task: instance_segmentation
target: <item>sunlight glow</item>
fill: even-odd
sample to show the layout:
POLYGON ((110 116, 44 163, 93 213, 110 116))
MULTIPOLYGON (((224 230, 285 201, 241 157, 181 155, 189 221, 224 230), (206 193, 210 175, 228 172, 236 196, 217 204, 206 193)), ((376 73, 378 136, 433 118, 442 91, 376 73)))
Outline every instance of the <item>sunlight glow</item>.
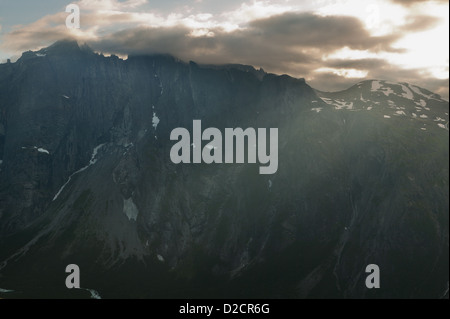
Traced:
POLYGON ((340 68, 341 69, 331 68, 320 68, 316 70, 315 71, 315 72, 320 73, 330 73, 347 78, 364 78, 368 75, 368 71, 364 70, 350 69, 340 68))

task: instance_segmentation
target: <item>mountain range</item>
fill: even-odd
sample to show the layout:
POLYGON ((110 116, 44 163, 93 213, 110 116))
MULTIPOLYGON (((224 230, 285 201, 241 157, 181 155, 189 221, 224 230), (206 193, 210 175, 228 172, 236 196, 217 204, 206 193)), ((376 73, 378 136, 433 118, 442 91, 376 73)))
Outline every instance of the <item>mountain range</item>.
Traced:
POLYGON ((38 51, 26 51, 17 62, 0 64, 0 298, 90 298, 374 298, 448 298, 449 217, 449 103, 438 95, 416 85, 378 80, 364 80, 341 92, 322 92, 310 87, 304 79, 272 74, 244 65, 205 65, 181 61, 169 55, 130 56, 125 60, 113 55, 106 57, 72 41, 64 40, 38 51), (201 119, 203 127, 230 128, 279 128, 278 171, 272 175, 259 175, 257 164, 175 164, 170 161, 171 131, 178 127, 191 128, 193 119, 201 119), (68 290, 65 285, 67 264, 77 264, 80 268, 82 289, 68 290), (380 267, 381 285, 380 289, 368 289, 365 283, 369 263, 380 267))

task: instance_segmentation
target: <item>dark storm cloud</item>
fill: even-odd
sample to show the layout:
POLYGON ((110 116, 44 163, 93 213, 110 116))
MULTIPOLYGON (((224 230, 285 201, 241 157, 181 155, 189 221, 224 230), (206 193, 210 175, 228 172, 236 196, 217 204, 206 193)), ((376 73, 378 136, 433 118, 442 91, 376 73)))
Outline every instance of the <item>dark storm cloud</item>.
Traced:
POLYGON ((380 37, 373 37, 365 29, 360 20, 352 17, 344 17, 336 16, 322 17, 308 13, 296 14, 290 13, 251 22, 247 28, 231 32, 226 32, 218 28, 209 30, 214 33, 214 37, 190 37, 188 28, 179 27, 165 28, 141 28, 128 30, 116 33, 100 40, 96 45, 99 49, 120 50, 124 53, 136 53, 167 52, 180 56, 192 55, 196 57, 203 52, 220 56, 252 58, 263 60, 274 58, 278 60, 290 59, 305 61, 309 58, 300 52, 314 49, 323 53, 330 52, 346 46, 353 49, 365 50, 398 52, 399 50, 391 47, 392 43, 399 39, 399 35, 392 35, 380 37))
POLYGON ((243 57, 250 55, 257 58, 262 54, 275 53, 295 58, 300 49, 317 49, 323 52, 330 52, 346 46, 353 49, 377 51, 399 51, 391 47, 392 43, 399 39, 399 35, 392 35, 380 37, 372 37, 357 18, 336 16, 322 17, 308 13, 296 14, 289 13, 251 22, 249 27, 232 32, 226 32, 219 28, 209 30, 214 33, 214 37, 190 37, 188 28, 179 27, 165 28, 141 28, 128 30, 116 33, 100 40, 96 45, 100 48, 117 49, 134 53, 167 51, 178 55, 190 52, 206 51, 221 54, 220 50, 231 53, 238 54, 243 57), (126 50, 121 49, 126 42, 126 50))
POLYGON ((254 36, 261 36, 270 40, 279 45, 293 45, 313 47, 320 47, 328 50, 346 46, 353 49, 363 49, 395 51, 391 46, 392 42, 398 39, 399 35, 391 35, 380 37, 373 37, 364 27, 361 21, 357 18, 345 16, 328 16, 324 17, 308 13, 295 14, 289 13, 260 20, 253 21, 250 25, 254 28, 254 36))
POLYGON ((231 62, 252 64, 272 69, 283 70, 295 69, 295 75, 312 70, 310 65, 316 65, 324 54, 328 54, 346 46, 353 49, 368 50, 375 52, 384 51, 400 51, 390 46, 399 36, 372 37, 364 28, 362 24, 358 19, 350 17, 320 17, 309 13, 295 14, 290 13, 251 22, 248 27, 231 32, 225 32, 222 28, 208 29, 212 36, 190 37, 191 30, 187 27, 141 28, 130 29, 107 36, 91 44, 96 50, 126 54, 165 53, 172 54, 186 60, 193 60, 203 63, 226 63, 231 62))

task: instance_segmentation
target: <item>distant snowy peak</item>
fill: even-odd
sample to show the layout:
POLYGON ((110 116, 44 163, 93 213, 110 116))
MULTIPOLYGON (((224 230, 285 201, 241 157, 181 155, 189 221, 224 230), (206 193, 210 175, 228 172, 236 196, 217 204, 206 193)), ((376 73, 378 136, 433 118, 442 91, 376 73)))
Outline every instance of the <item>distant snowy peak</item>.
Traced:
POLYGON ((406 83, 397 83, 381 80, 367 80, 358 83, 346 90, 337 92, 317 92, 321 99, 326 103, 334 106, 338 109, 353 109, 347 106, 351 103, 371 105, 379 105, 385 102, 392 106, 400 104, 408 104, 413 103, 415 107, 422 108, 429 110, 430 105, 438 103, 448 104, 448 101, 442 99, 439 95, 414 85, 406 83))
POLYGON ((369 81, 360 82, 356 87, 363 88, 369 84, 370 84, 370 91, 387 96, 392 95, 410 100, 417 101, 420 105, 426 104, 426 100, 435 100, 441 102, 445 102, 440 96, 425 89, 421 88, 417 86, 406 83, 395 83, 387 81, 377 80, 367 80, 369 81))
POLYGON ((422 126, 428 124, 440 129, 444 129, 448 131, 449 123, 449 105, 448 101, 443 100, 440 96, 420 87, 406 83, 396 83, 380 80, 367 80, 358 83, 346 90, 337 92, 323 92, 317 91, 318 95, 324 103, 330 106, 334 111, 343 110, 355 112, 366 111, 370 111, 374 116, 378 116, 385 119, 401 118, 414 120, 423 132, 424 130, 422 126))

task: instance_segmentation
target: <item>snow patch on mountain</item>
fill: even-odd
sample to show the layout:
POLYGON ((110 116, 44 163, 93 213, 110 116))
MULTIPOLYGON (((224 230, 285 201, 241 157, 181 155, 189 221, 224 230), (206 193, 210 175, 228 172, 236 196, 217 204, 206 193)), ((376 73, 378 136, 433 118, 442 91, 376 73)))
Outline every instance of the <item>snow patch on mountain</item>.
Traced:
POLYGON ((395 93, 390 87, 383 87, 381 91, 383 93, 387 96, 388 96, 395 93))
MULTIPOLYGON (((344 100, 340 99, 333 99, 322 97, 321 99, 326 103, 335 107, 336 110, 347 109, 349 110, 353 109, 354 102, 345 102, 344 100)), ((310 110, 312 110, 318 112, 320 112, 320 110, 318 110, 323 108, 314 108, 310 110)))
POLYGON ((411 90, 415 93, 424 97, 427 99, 433 99, 439 101, 441 101, 442 100, 437 98, 436 99, 435 94, 430 95, 423 93, 421 89, 419 87, 412 85, 408 85, 411 90))
POLYGON ((374 80, 373 82, 372 80, 371 87, 371 91, 374 92, 378 91, 382 86, 380 82, 381 81, 374 80))
POLYGON ((123 211, 126 216, 127 216, 129 220, 133 220, 136 221, 138 216, 139 212, 132 198, 131 197, 128 199, 124 199, 123 207, 123 211))
POLYGON ((0 288, 0 293, 10 293, 15 291, 13 290, 12 290, 0 288))
POLYGON ((36 150, 40 153, 43 153, 50 154, 49 151, 41 147, 34 146, 32 147, 24 147, 24 146, 20 148, 25 149, 32 149, 36 150))
POLYGON ((365 103, 369 102, 370 101, 363 98, 362 93, 360 95, 360 100, 365 103))
POLYGON ((85 290, 89 292, 90 292, 91 296, 89 297, 92 299, 102 299, 100 295, 97 291, 93 289, 83 288, 78 288, 84 290, 85 290))
POLYGON ((160 120, 157 116, 155 112, 153 112, 152 125, 155 130, 156 130, 157 127, 160 121, 160 120))
POLYGON ((333 103, 333 100, 325 97, 321 97, 322 100, 326 103, 330 105, 333 103))
POLYGON ((72 177, 77 174, 85 170, 89 167, 97 162, 97 154, 99 149, 105 145, 106 144, 100 144, 93 149, 93 154, 92 152, 91 158, 88 164, 88 165, 85 166, 76 171, 70 175, 68 179, 62 186, 58 191, 54 197, 52 201, 55 201, 64 189, 69 183, 70 182, 72 177))
POLYGON ((403 97, 408 99, 410 100, 414 100, 414 95, 411 91, 411 90, 406 87, 405 85, 401 84, 400 85, 404 93, 402 95, 403 97))
POLYGON ((43 148, 37 148, 37 151, 41 153, 51 154, 49 152, 49 151, 43 148))
POLYGON ((92 289, 85 289, 91 293, 91 299, 102 299, 100 295, 96 290, 92 289))
POLYGON ((96 159, 98 151, 98 150, 104 146, 106 144, 102 143, 104 144, 101 144, 97 146, 93 149, 93 153, 92 153, 90 161, 88 165, 89 166, 95 164, 97 161, 97 157, 96 159))

